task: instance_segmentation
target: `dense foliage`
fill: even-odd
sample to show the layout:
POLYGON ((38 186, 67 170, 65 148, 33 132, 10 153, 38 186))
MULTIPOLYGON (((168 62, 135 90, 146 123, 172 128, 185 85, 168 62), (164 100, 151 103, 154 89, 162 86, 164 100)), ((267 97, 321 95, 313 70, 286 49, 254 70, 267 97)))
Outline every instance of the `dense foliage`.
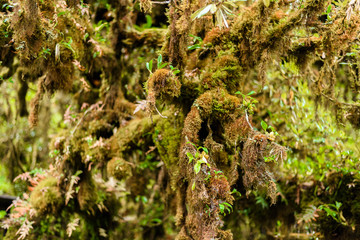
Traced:
POLYGON ((102 0, 1 0, 0 133, 0 194, 18 195, 8 212, 0 210, 4 239, 209 239, 360 239, 359 150, 357 138, 360 125, 359 68, 360 0, 244 0, 187 1, 183 0, 156 1, 102 0))

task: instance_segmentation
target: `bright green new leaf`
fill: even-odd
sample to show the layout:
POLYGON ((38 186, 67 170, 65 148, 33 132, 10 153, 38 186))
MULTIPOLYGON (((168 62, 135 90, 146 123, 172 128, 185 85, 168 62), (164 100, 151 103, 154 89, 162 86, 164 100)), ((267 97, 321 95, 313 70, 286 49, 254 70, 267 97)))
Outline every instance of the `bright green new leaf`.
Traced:
POLYGON ((152 73, 152 68, 153 60, 150 61, 146 63, 146 68, 150 71, 148 72, 152 73))
POLYGON ((189 163, 191 163, 194 158, 194 156, 189 152, 187 152, 186 155, 187 155, 189 159, 189 163))
POLYGON ((158 57, 157 62, 157 68, 160 69, 162 68, 160 67, 162 64, 162 57, 161 53, 158 57))
POLYGON ((265 132, 267 130, 268 126, 266 122, 262 120, 261 123, 261 125, 265 132))
POLYGON ((201 167, 201 163, 199 160, 194 166, 194 170, 197 175, 200 171, 201 167))

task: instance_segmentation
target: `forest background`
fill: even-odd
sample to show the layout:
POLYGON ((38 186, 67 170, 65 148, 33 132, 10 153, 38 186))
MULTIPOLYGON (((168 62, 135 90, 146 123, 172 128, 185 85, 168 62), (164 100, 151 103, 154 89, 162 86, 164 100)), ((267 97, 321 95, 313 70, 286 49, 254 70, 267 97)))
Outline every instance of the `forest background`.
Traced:
POLYGON ((276 0, 240 1, 172 0, 166 1, 86 0, 0 0, 0 30, 0 193, 3 200, 9 195, 16 197, 9 208, 2 203, 0 233, 7 239, 313 239, 360 239, 359 155, 360 99, 359 59, 360 0, 276 0))

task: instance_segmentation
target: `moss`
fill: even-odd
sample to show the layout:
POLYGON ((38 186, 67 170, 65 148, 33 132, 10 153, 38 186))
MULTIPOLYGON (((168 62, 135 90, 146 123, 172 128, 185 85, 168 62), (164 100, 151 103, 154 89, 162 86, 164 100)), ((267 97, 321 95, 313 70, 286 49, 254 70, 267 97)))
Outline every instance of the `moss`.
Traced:
MULTIPOLYGON (((161 119, 157 124, 153 136, 153 140, 158 151, 161 159, 164 163, 170 174, 172 179, 176 179, 178 172, 176 169, 178 168, 179 154, 181 139, 182 126, 184 118, 183 114, 173 111, 169 114, 166 115, 170 116, 166 119, 161 119)), ((172 180, 172 187, 175 188, 175 185, 172 180)))
POLYGON ((177 77, 173 75, 173 74, 170 70, 164 69, 158 69, 152 74, 147 82, 148 95, 147 99, 151 106, 154 106, 155 104, 156 99, 160 99, 164 101, 169 100, 170 100, 174 97, 179 97, 180 93, 181 84, 177 77))
POLYGON ((229 35, 229 29, 227 28, 220 29, 217 27, 216 27, 211 30, 207 32, 203 41, 206 44, 219 45, 224 42, 229 35))
POLYGON ((96 139, 99 139, 100 137, 105 139, 110 138, 113 134, 113 126, 108 123, 106 119, 98 119, 100 120, 90 122, 88 128, 88 132, 92 135, 96 137, 96 139))
POLYGON ((199 132, 201 128, 202 120, 199 111, 197 107, 192 107, 190 111, 185 119, 184 126, 182 133, 182 136, 187 137, 189 141, 194 142, 192 143, 197 143, 199 139, 198 132, 199 132))
POLYGON ((17 236, 18 229, 21 227, 19 226, 11 226, 8 230, 7 228, 6 234, 3 239, 4 240, 18 240, 19 238, 18 234, 17 236))
POLYGON ((107 165, 107 171, 110 175, 115 177, 118 180, 122 180, 132 175, 132 169, 130 164, 123 159, 121 158, 114 158, 108 162, 107 165))
POLYGON ((160 116, 156 115, 157 116, 153 116, 152 122, 150 118, 135 119, 130 122, 125 126, 119 129, 116 133, 111 139, 111 149, 115 152, 119 152, 119 153, 124 151, 128 148, 131 143, 136 142, 144 135, 142 134, 151 133, 153 129, 153 124, 156 124, 160 118, 160 116))
POLYGON ((216 119, 226 120, 229 115, 235 113, 237 109, 241 106, 239 98, 228 94, 226 90, 217 88, 219 89, 208 91, 202 95, 195 101, 194 106, 197 106, 201 111, 201 117, 205 119, 210 115, 216 119))
POLYGON ((49 177, 43 180, 35 187, 30 196, 30 200, 29 200, 31 204, 38 212, 40 214, 51 212, 53 213, 57 211, 64 203, 64 200, 60 191, 57 185, 58 180, 53 177, 49 177))
POLYGON ((227 145, 231 148, 236 146, 236 143, 245 140, 248 134, 251 130, 250 124, 252 124, 251 118, 249 119, 249 123, 247 121, 245 115, 241 117, 236 119, 236 120, 225 125, 224 130, 225 134, 224 134, 226 142, 227 145))
POLYGON ((98 197, 97 190, 96 186, 91 176, 89 176, 81 181, 79 185, 79 189, 78 193, 77 198, 80 208, 80 210, 85 211, 89 211, 94 214, 94 208, 97 202, 98 197))
POLYGON ((218 83, 222 82, 224 86, 228 91, 233 93, 237 90, 240 83, 240 79, 242 74, 242 68, 241 68, 237 58, 235 56, 231 55, 225 55, 216 59, 214 63, 214 72, 212 75, 212 80, 215 82, 212 84, 218 84, 214 86, 219 86, 220 84, 218 83))

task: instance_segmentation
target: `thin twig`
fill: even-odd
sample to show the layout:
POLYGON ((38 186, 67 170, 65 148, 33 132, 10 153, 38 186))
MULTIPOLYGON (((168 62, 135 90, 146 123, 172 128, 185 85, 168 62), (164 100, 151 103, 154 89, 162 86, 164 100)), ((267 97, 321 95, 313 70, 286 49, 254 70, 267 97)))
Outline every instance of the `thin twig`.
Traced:
POLYGON ((160 112, 154 104, 154 106, 158 114, 163 118, 169 118, 167 116, 163 116, 160 112))
POLYGON ((360 107, 360 104, 358 103, 351 103, 341 102, 336 99, 334 99, 327 95, 323 93, 320 94, 329 100, 335 103, 340 105, 344 105, 351 106, 360 107))

